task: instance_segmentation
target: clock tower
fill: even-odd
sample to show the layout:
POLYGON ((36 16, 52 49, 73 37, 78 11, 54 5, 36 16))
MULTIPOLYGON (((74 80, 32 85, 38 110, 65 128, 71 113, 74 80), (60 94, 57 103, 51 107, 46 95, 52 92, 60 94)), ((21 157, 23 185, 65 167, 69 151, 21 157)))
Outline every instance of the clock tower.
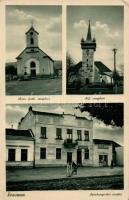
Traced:
POLYGON ((94 60, 94 53, 96 50, 96 41, 95 37, 92 39, 90 23, 90 19, 89 22, 89 23, 87 35, 86 39, 85 40, 82 36, 81 42, 82 54, 82 66, 80 70, 80 74, 81 80, 82 85, 88 85, 90 83, 94 83, 95 81, 95 77, 94 60))

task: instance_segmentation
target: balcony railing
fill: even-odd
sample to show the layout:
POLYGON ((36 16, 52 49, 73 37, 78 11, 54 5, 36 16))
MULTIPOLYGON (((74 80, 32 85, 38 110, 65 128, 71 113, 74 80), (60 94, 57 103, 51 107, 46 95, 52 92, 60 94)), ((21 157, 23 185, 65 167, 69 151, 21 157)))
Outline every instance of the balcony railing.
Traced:
POLYGON ((75 147, 78 143, 78 141, 76 140, 69 139, 65 139, 63 145, 64 143, 64 147, 69 148, 75 148, 75 147))

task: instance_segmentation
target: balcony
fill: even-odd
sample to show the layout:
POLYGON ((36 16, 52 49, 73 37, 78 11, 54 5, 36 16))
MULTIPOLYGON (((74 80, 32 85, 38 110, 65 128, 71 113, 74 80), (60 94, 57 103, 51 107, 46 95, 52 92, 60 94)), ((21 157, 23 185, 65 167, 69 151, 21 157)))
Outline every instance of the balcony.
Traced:
POLYGON ((78 143, 78 141, 70 139, 65 139, 63 144, 65 148, 75 148, 78 143))

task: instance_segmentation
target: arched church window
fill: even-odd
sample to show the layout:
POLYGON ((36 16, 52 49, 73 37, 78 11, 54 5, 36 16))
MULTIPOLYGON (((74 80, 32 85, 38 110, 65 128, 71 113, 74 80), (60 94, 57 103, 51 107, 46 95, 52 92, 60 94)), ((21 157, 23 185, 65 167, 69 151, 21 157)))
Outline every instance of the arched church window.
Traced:
POLYGON ((30 32, 30 35, 33 35, 33 32, 30 32))
POLYGON ((31 45, 32 44, 34 44, 34 39, 32 37, 30 40, 31 45))
POLYGON ((35 68, 36 66, 35 62, 33 60, 30 64, 31 69, 32 68, 35 68))

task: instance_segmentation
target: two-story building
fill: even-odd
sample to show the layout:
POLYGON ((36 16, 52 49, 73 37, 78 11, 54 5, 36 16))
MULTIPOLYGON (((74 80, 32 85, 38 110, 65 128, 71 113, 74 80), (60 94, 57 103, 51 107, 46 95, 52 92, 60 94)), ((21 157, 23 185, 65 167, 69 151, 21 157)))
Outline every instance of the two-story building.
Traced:
MULTIPOLYGON (((39 167, 52 166, 66 166, 68 161, 75 161, 78 165, 87 166, 110 166, 112 159, 115 160, 115 146, 120 146, 113 141, 97 140, 93 139, 93 120, 90 120, 84 117, 80 117, 75 115, 62 113, 62 114, 43 112, 33 110, 30 105, 28 112, 20 121, 18 126, 18 130, 15 130, 17 136, 19 130, 24 136, 24 132, 28 133, 31 131, 30 139, 26 141, 21 139, 22 140, 15 140, 15 135, 9 140, 7 139, 7 160, 7 166, 11 165, 11 160, 8 160, 11 150, 13 153, 17 155, 13 156, 12 162, 15 163, 11 166, 17 165, 17 161, 21 161, 21 166, 25 166, 28 162, 31 156, 31 161, 33 160, 29 166, 39 167), (22 147, 23 145, 26 150, 26 159, 23 164, 21 153, 21 151, 17 149, 22 147), (25 148, 25 144, 27 145, 25 148)), ((8 137, 9 132, 12 132, 12 129, 7 129, 6 134, 8 137)))

